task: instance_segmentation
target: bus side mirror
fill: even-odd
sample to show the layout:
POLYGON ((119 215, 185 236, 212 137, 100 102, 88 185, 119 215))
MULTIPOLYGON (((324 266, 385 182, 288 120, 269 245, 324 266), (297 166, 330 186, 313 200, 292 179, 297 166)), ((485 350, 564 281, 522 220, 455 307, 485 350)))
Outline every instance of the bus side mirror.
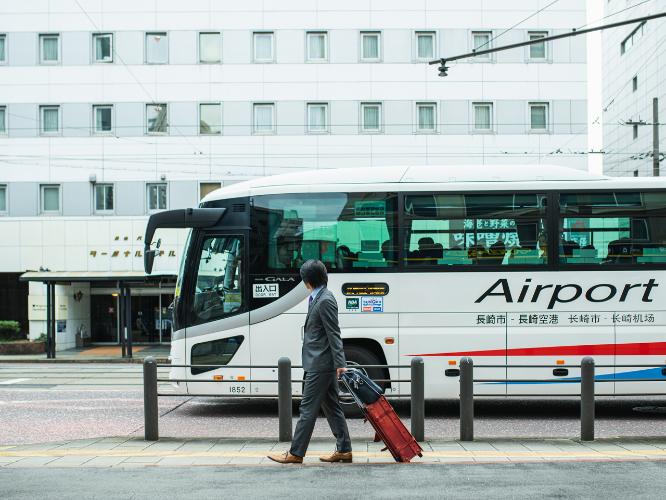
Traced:
POLYGON ((157 252, 157 250, 145 250, 144 253, 144 269, 146 274, 151 274, 152 272, 154 260, 157 252))

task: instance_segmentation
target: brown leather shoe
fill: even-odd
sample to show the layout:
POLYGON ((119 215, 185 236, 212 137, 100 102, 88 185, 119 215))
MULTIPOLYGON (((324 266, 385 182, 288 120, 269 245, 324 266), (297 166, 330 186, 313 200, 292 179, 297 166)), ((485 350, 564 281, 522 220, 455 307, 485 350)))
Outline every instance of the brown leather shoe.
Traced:
POLYGON ((332 462, 352 463, 352 452, 340 452, 336 451, 331 454, 332 455, 319 457, 320 461, 325 462, 334 463, 332 462))
POLYGON ((281 464, 303 464, 303 458, 298 456, 293 455, 287 451, 282 454, 276 455, 268 455, 267 458, 281 464))

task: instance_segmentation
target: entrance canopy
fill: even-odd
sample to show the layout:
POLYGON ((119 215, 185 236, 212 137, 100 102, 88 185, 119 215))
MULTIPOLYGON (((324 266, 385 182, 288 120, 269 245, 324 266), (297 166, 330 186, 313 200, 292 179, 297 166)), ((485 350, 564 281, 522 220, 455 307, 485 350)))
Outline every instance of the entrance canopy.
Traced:
POLYGON ((42 282, 47 286, 46 301, 47 335, 46 350, 47 358, 56 358, 56 315, 55 286, 76 283, 115 282, 119 289, 119 308, 121 348, 123 357, 132 358, 132 327, 131 304, 131 287, 149 283, 160 284, 167 282, 175 284, 176 274, 167 274, 147 275, 142 271, 74 271, 70 272, 64 271, 28 271, 20 276, 19 281, 42 282))
POLYGON ((29 271, 22 274, 20 278, 21 281, 28 281, 48 283, 62 283, 85 282, 110 281, 138 283, 166 281, 175 281, 177 275, 171 274, 154 274, 148 275, 141 271, 29 271))

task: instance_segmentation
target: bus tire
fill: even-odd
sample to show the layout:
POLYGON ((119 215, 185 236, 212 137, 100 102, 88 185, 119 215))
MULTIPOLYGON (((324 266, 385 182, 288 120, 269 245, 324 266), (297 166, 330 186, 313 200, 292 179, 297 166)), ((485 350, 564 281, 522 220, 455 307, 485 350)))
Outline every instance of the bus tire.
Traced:
MULTIPOLYGON (((379 365, 384 363, 379 359, 376 354, 366 348, 354 345, 345 345, 344 350, 348 368, 360 365, 379 365)), ((363 415, 361 411, 351 397, 345 397, 344 394, 339 398, 346 416, 357 418, 363 415)), ((386 378, 384 369, 380 368, 359 368, 363 371, 373 380, 386 378)), ((377 382, 380 386, 384 387, 388 384, 385 382, 377 382)), ((344 392, 344 387, 339 388, 344 392)))

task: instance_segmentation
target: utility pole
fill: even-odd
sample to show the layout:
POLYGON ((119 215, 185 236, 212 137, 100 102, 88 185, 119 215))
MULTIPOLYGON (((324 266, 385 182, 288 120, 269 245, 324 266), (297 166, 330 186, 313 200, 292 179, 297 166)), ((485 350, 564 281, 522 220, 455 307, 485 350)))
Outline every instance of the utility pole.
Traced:
POLYGON ((658 98, 654 96, 653 101, 653 114, 652 118, 653 124, 653 153, 652 151, 653 159, 653 176, 657 177, 660 176, 660 167, 659 134, 658 105, 658 98))

